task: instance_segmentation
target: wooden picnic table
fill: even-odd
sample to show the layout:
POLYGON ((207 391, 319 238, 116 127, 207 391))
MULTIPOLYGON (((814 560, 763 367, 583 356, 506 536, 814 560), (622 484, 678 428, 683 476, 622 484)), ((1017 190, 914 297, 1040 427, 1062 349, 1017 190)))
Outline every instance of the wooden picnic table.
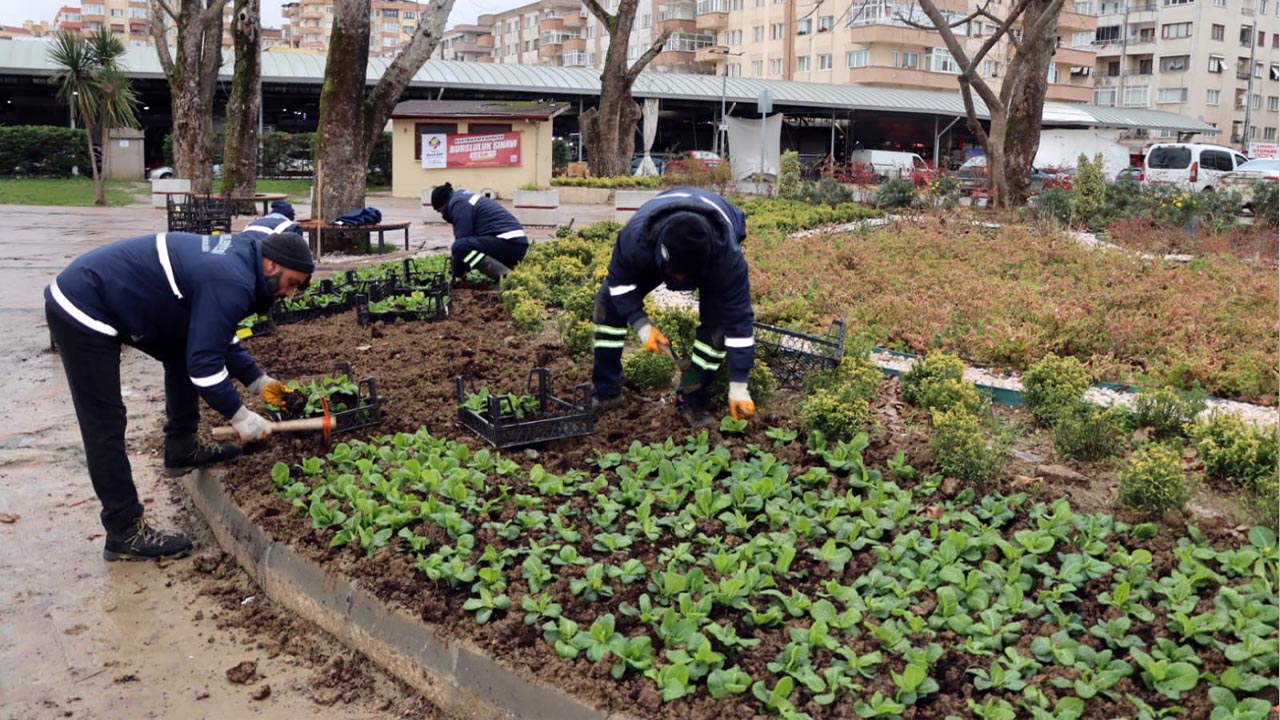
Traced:
POLYGON ((362 232, 366 234, 368 247, 372 252, 372 235, 376 232, 378 236, 378 254, 384 253, 385 233, 389 231, 403 231, 404 245, 405 250, 409 250, 409 229, 412 222, 385 223, 373 225, 347 225, 321 224, 319 220, 313 218, 297 222, 299 230, 307 234, 309 243, 314 250, 318 250, 315 238, 317 232, 362 232))

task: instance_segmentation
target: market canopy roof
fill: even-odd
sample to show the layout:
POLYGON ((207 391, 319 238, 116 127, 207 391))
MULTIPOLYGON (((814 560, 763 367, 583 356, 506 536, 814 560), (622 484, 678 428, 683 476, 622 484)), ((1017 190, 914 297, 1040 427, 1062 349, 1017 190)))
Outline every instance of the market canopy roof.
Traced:
POLYGON ((456 118, 503 118, 545 120, 553 118, 566 110, 566 106, 561 104, 533 101, 479 101, 457 100, 410 100, 400 102, 395 106, 390 116, 394 119, 399 118, 447 117, 456 118))
MULTIPOLYGON (((853 110, 905 112, 961 117, 966 113, 959 92, 946 92, 691 74, 644 72, 637 78, 632 94, 639 99, 651 97, 718 103, 724 84, 724 97, 730 102, 754 104, 763 89, 772 91, 774 105, 807 110, 853 110)), ((561 96, 598 96, 600 87, 599 71, 593 69, 430 60, 415 74, 411 87, 451 90, 503 91, 561 96)), ((1155 110, 1046 102, 1043 115, 1045 126, 1107 127, 1217 134, 1217 129, 1205 122, 1174 113, 1155 110)), ((269 51, 262 54, 262 79, 264 83, 322 84, 327 56, 307 53, 269 51)), ((47 56, 48 40, 0 40, 0 74, 49 76, 57 70, 47 56)), ((160 79, 164 75, 154 47, 128 47, 123 64, 130 77, 160 79)), ((371 85, 377 81, 391 62, 386 58, 369 58, 365 77, 371 85)), ((224 52, 223 78, 230 80, 233 66, 232 53, 224 52)), ((980 117, 987 118, 985 106, 975 99, 980 117)))

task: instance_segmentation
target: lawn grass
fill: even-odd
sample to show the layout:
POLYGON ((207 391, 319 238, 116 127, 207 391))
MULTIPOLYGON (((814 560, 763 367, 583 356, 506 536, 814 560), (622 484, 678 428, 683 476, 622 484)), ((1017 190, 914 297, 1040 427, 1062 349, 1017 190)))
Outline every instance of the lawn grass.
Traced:
MULTIPOLYGON (((63 206, 94 206, 95 188, 91 178, 81 176, 65 178, 0 178, 0 204, 63 206)), ((120 206, 132 204, 136 197, 150 192, 145 184, 139 181, 108 180, 106 184, 106 201, 109 206, 120 206)))
POLYGON ((1088 366, 1095 380, 1145 385, 1199 386, 1211 395, 1272 405, 1277 395, 1277 275, 1273 265, 1245 262, 1227 255, 1205 256, 1188 263, 1146 260, 1133 253, 1087 249, 1060 232, 1017 226, 990 228, 961 223, 959 217, 923 218, 897 222, 876 231, 822 234, 784 239, 780 233, 762 233, 743 244, 751 266, 757 318, 820 329, 839 317, 880 346, 918 353, 944 348, 971 362, 1021 370, 1050 353, 1076 356, 1088 366))

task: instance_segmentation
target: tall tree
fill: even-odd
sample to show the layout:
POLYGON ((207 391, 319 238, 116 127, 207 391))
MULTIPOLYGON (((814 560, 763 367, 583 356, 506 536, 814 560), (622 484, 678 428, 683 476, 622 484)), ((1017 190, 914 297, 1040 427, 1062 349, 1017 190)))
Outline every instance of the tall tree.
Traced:
POLYGON ((227 103, 224 136, 222 189, 225 195, 248 196, 256 191, 258 137, 257 126, 261 104, 261 47, 260 0, 234 0, 232 35, 235 57, 230 95, 227 103))
POLYGON ((368 163, 371 152, 382 135, 387 118, 409 83, 437 46, 455 0, 435 0, 419 15, 419 23, 411 39, 400 50, 371 91, 366 92, 366 74, 369 60, 370 0, 334 0, 334 17, 321 95, 316 147, 317 178, 320 188, 320 216, 327 222, 350 210, 364 206, 368 163))
POLYGON ((104 28, 86 40, 65 32, 61 32, 49 50, 49 58, 59 68, 53 77, 59 87, 58 98, 73 105, 85 128, 92 175, 95 187, 95 204, 105 205, 105 171, 110 155, 109 131, 113 128, 137 126, 136 110, 137 100, 129 81, 119 66, 119 59, 124 53, 123 43, 104 28), (95 152, 95 145, 101 145, 101 157, 95 152))
POLYGON ((579 127, 593 174, 597 176, 628 175, 635 148, 635 127, 642 114, 631 94, 633 84, 640 73, 662 49, 672 32, 666 28, 633 64, 628 68, 628 41, 634 22, 639 0, 620 0, 616 14, 611 14, 596 0, 582 0, 589 10, 607 30, 610 40, 600 78, 601 87, 598 107, 586 110, 579 119, 579 127))
POLYGON ((176 7, 167 0, 150 0, 151 32, 156 51, 169 83, 171 102, 173 151, 176 177, 191 179, 193 193, 208 193, 212 191, 213 142, 213 96, 222 60, 221 51, 223 12, 226 0, 176 0, 176 7), (172 20, 177 28, 174 55, 170 55, 166 18, 172 20))
POLYGON ((1039 145, 1049 66, 1057 46, 1059 17, 1064 0, 1016 0, 1003 18, 990 11, 990 0, 970 15, 958 21, 946 19, 933 0, 918 0, 921 8, 941 37, 960 69, 959 82, 969 128, 986 150, 992 204, 999 207, 1015 207, 1024 203, 1028 195, 1031 168, 1039 145), (978 71, 987 55, 1004 38, 1013 44, 1016 51, 1007 66, 999 93, 995 92, 978 71), (972 56, 966 53, 953 29, 979 17, 995 23, 995 30, 972 56), (987 130, 978 119, 973 97, 975 91, 986 106, 990 120, 987 130))

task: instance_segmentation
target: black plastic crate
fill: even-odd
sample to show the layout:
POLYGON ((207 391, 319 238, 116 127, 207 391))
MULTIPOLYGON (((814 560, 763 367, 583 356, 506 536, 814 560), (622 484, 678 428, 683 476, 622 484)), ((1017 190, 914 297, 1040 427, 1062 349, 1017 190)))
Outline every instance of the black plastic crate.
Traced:
POLYGON ((315 289, 307 291, 307 295, 330 295, 336 297, 338 301, 322 307, 315 307, 292 310, 286 310, 283 299, 276 301, 271 308, 270 315, 273 322, 281 325, 317 319, 349 311, 353 308, 354 302, 351 294, 336 287, 330 279, 320 280, 315 289))
POLYGON ((396 288, 391 294, 373 293, 367 295, 359 294, 355 296, 354 301, 358 324, 365 325, 380 321, 385 322, 392 322, 396 320, 417 321, 433 321, 442 319, 448 315, 450 295, 446 293, 428 293, 422 291, 396 288), (426 304, 416 309, 393 310, 382 312, 374 312, 370 310, 369 303, 381 300, 393 300, 399 297, 421 297, 426 304))
MULTIPOLYGON (((379 425, 382 421, 380 402, 375 379, 371 376, 357 381, 357 393, 353 396, 337 395, 333 397, 341 397, 344 404, 348 406, 347 410, 332 413, 333 422, 331 436, 379 425)), ((351 364, 347 362, 335 363, 334 377, 344 376, 349 379, 355 379, 351 364)), ((278 411, 269 411, 267 416, 276 421, 318 416, 293 415, 278 411)))
POLYGON ((549 371, 545 367, 531 370, 527 386, 527 394, 538 398, 538 410, 528 419, 516 418, 511 395, 489 395, 487 408, 480 413, 464 406, 469 391, 474 393, 474 383, 466 376, 457 376, 458 421, 496 448, 503 449, 587 435, 594 431, 594 421, 591 409, 591 385, 581 384, 574 387, 569 401, 553 396, 549 371))
POLYGON ((839 365, 843 357, 846 327, 843 321, 834 320, 825 337, 797 332, 761 323, 754 323, 755 353, 757 359, 765 363, 773 373, 779 388, 802 389, 806 377, 811 373, 832 370, 839 365))
POLYGON ((357 278, 354 271, 348 270, 345 274, 345 278, 339 289, 352 295, 362 294, 372 296, 376 298, 383 294, 391 292, 401 284, 399 269, 383 277, 375 278, 357 278))
POLYGON ((251 337, 257 337, 270 335, 274 333, 275 327, 275 323, 270 319, 265 321, 256 323, 250 327, 238 327, 236 331, 236 337, 242 341, 251 337))
POLYGON ((450 279, 450 273, 448 269, 438 271, 416 270, 412 269, 412 258, 406 258, 403 262, 403 287, 435 293, 449 293, 451 288, 450 279))

